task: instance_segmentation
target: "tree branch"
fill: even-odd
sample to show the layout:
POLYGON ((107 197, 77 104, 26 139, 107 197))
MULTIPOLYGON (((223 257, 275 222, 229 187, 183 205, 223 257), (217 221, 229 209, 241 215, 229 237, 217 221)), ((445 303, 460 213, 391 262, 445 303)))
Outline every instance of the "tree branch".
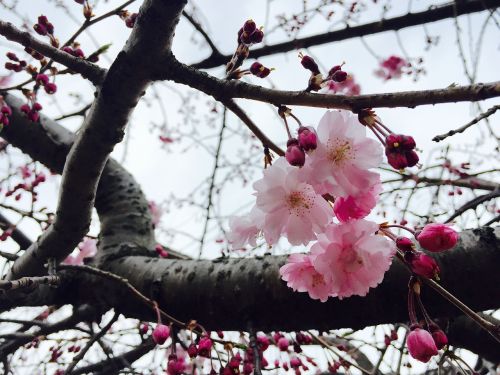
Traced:
POLYGON ((111 66, 93 103, 78 135, 67 157, 63 172, 57 212, 53 225, 14 263, 6 278, 12 279, 27 275, 40 274, 43 270, 42 266, 47 258, 52 257, 60 261, 70 253, 88 230, 98 182, 113 147, 122 139, 129 116, 150 82, 149 73, 153 63, 170 50, 175 27, 178 22, 185 0, 166 2, 155 0, 145 0, 141 8, 135 26, 125 46, 111 66))
POLYGON ((40 41, 35 38, 28 32, 20 30, 10 23, 6 22, 0 20, 0 35, 2 35, 9 40, 30 48, 46 56, 76 72, 81 74, 82 76, 90 81, 95 85, 100 85, 105 76, 106 70, 90 62, 80 58, 75 57, 46 43, 40 41))
POLYGON ((477 101, 500 96, 500 82, 493 82, 466 86, 450 87, 442 89, 388 93, 353 96, 310 93, 305 91, 285 91, 270 89, 250 84, 237 80, 222 80, 176 61, 173 56, 168 56, 158 69, 156 78, 171 80, 201 91, 222 102, 232 98, 243 98, 270 103, 277 106, 282 105, 295 105, 313 107, 346 109, 356 111, 365 108, 388 107, 386 108, 405 107, 413 108, 422 105, 466 101, 477 101))
MULTIPOLYGON (((495 8, 500 6, 500 0, 473 0, 469 1, 452 2, 442 5, 429 7, 428 10, 416 13, 409 13, 405 15, 357 26, 350 27, 321 34, 258 48, 250 51, 250 58, 256 59, 260 57, 291 51, 302 48, 306 48, 353 38, 375 34, 392 30, 396 31, 405 28, 427 23, 434 22, 456 16, 473 13, 495 8)), ((191 66, 201 69, 213 68, 225 64, 231 59, 231 55, 223 55, 213 54, 206 59, 191 66)))

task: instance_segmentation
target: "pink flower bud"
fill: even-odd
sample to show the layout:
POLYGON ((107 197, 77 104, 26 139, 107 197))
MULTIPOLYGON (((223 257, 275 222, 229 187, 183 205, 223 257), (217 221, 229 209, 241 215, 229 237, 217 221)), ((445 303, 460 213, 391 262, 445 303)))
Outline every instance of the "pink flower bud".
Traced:
POLYGON ((33 27, 36 32, 40 35, 44 36, 47 35, 47 28, 43 25, 39 24, 35 24, 33 27))
POLYGON ((41 104, 37 102, 36 101, 33 105, 33 107, 32 107, 34 111, 40 111, 42 108, 41 104))
POLYGON ((19 107, 19 109, 20 111, 26 114, 28 114, 31 109, 29 105, 28 104, 24 104, 19 107))
POLYGON ((437 325, 433 324, 428 328, 430 328, 432 337, 438 350, 442 349, 444 347, 448 344, 448 339, 446 335, 437 325))
POLYGON ((317 135, 315 130, 311 127, 305 127, 301 126, 298 130, 298 141, 299 145, 304 151, 308 151, 313 150, 317 148, 317 135))
POLYGON ((305 154, 304 150, 300 147, 297 139, 292 138, 288 140, 287 145, 287 149, 285 153, 285 157, 290 165, 295 166, 302 167, 305 162, 305 154))
POLYGON ((198 354, 198 350, 195 344, 190 344, 188 347, 187 351, 190 358, 193 358, 197 356, 198 354))
POLYGON ((431 257, 421 252, 415 253, 408 253, 408 255, 405 259, 409 257, 408 264, 409 262, 410 267, 415 274, 426 277, 432 279, 439 277, 440 270, 438 265, 436 261, 431 257))
POLYGON ((282 337, 278 340, 277 345, 281 352, 282 351, 286 351, 288 350, 289 342, 285 337, 282 337))
POLYGON ((415 246, 412 240, 406 237, 398 237, 396 240, 396 245, 398 248, 399 249, 406 252, 407 251, 413 251, 415 246))
POLYGON ((200 340, 198 344, 198 354, 201 356, 209 358, 212 346, 212 342, 210 338, 206 336, 205 336, 200 339, 200 340))
POLYGON ((342 82, 346 80, 347 78, 347 74, 346 72, 341 70, 337 70, 337 71, 333 73, 332 78, 331 76, 332 80, 333 80, 337 82, 342 82))
POLYGON ((429 332, 425 330, 420 328, 416 328, 410 332, 407 338, 407 342, 408 350, 411 356, 416 359, 420 361, 425 363, 429 361, 431 357, 438 354, 438 350, 432 336, 429 332))
POLYGON ((0 110, 1 113, 7 116, 8 116, 12 115, 12 111, 10 107, 7 105, 3 105, 0 110))
POLYGON ((418 234, 417 239, 421 247, 429 251, 434 252, 439 252, 451 249, 456 245, 459 237, 458 233, 449 226, 445 224, 433 223, 425 226, 422 231, 418 234))
POLYGON ((46 84, 45 84, 44 88, 47 94, 53 94, 57 91, 57 87, 56 84, 49 82, 46 84))
POLYGON ((36 83, 40 85, 45 86, 48 82, 49 84, 49 77, 45 74, 38 74, 35 79, 36 83))
POLYGON ((156 344, 161 345, 169 338, 170 334, 170 329, 168 326, 161 324, 157 324, 157 325, 153 331, 152 335, 154 340, 156 344))

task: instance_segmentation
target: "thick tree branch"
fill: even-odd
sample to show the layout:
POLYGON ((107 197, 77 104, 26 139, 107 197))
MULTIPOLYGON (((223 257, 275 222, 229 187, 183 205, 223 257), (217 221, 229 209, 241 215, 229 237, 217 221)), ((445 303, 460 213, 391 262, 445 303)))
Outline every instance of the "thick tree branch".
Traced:
POLYGON ((0 21, 0 34, 9 40, 20 44, 25 47, 29 47, 44 55, 49 57, 55 61, 78 73, 96 85, 99 85, 102 81, 105 75, 106 71, 98 66, 90 62, 80 58, 75 57, 46 43, 40 41, 35 38, 29 33, 18 29, 9 22, 0 21))
POLYGON ((154 62, 170 50, 175 27, 178 22, 185 0, 166 2, 155 0, 146 0, 142 6, 132 33, 123 49, 111 66, 82 126, 82 128, 69 153, 64 167, 57 211, 54 223, 13 265, 7 277, 11 279, 43 272, 43 264, 49 256, 61 261, 69 254, 88 230, 98 182, 109 155, 116 144, 121 141, 129 116, 150 82, 149 74, 154 62))
POLYGON ((201 91, 223 102, 232 98, 244 98, 273 104, 277 106, 282 105, 296 105, 313 107, 347 109, 355 111, 365 108, 388 107, 386 108, 405 107, 413 108, 417 106, 424 105, 466 101, 477 101, 500 96, 500 82, 493 82, 466 86, 450 87, 442 89, 388 93, 353 96, 310 93, 305 91, 285 91, 270 89, 236 80, 222 80, 176 61, 173 56, 168 56, 160 69, 156 78, 171 80, 201 91))
MULTIPOLYGON (((357 26, 350 27, 304 38, 300 38, 290 41, 254 49, 250 51, 250 58, 257 58, 274 54, 292 51, 297 49, 310 47, 344 40, 352 38, 365 36, 393 30, 396 31, 405 28, 437 21, 465 14, 483 11, 487 9, 492 9, 500 6, 500 0, 471 0, 452 2, 442 5, 430 7, 428 10, 416 13, 409 13, 405 15, 357 26)), ((231 55, 222 55, 215 53, 206 59, 191 66, 202 69, 212 68, 225 64, 231 59, 231 55)))

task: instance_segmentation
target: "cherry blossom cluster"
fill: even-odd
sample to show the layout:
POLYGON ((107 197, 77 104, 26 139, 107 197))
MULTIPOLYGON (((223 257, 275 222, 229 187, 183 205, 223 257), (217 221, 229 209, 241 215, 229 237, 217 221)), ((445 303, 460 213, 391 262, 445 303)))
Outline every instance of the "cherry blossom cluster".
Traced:
POLYGON ((240 248, 247 243, 255 246, 257 236, 262 234, 269 245, 276 244, 282 235, 293 245, 307 245, 312 241, 316 241, 309 254, 293 254, 286 265, 281 268, 281 275, 292 289, 303 292, 307 291, 311 297, 325 301, 329 296, 346 297, 353 295, 365 295, 369 288, 380 283, 391 262, 395 249, 394 244, 376 233, 379 225, 363 219, 376 204, 380 190, 380 176, 373 169, 379 166, 382 160, 382 147, 374 140, 367 137, 365 127, 360 124, 355 116, 345 111, 332 111, 326 113, 321 120, 316 131, 311 128, 302 129, 298 139, 293 138, 289 143, 287 158, 280 157, 264 173, 264 177, 254 183, 256 203, 248 215, 232 218, 230 222, 231 231, 230 240, 234 248, 240 248), (294 157, 300 151, 308 153, 303 163, 296 163, 303 156, 294 157), (334 207, 324 197, 335 196, 334 207), (290 164, 303 164, 300 169, 290 164), (340 223, 333 222, 334 215, 340 223))

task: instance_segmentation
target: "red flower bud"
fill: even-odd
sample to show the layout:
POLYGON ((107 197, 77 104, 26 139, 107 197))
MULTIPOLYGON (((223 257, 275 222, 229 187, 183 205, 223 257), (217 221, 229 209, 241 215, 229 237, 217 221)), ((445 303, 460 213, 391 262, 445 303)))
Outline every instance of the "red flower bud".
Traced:
POLYGON ((398 237, 396 240, 396 245, 400 250, 405 251, 405 252, 414 250, 415 245, 414 244, 412 240, 406 237, 398 237))
POLYGON ((438 354, 438 350, 432 336, 429 332, 425 330, 420 328, 416 328, 410 332, 407 338, 407 342, 408 350, 411 356, 416 359, 420 361, 425 363, 429 361, 431 357, 438 354))
POLYGON ((153 331, 152 336, 156 344, 161 345, 169 338, 170 334, 170 329, 168 326, 161 324, 157 324, 157 325, 153 331))
POLYGON ((317 148, 317 135, 315 130, 311 127, 305 127, 301 126, 298 130, 298 141, 299 145, 304 151, 308 151, 313 150, 317 148))
POLYGON ((317 64, 312 57, 311 57, 307 55, 303 55, 301 61, 302 66, 307 69, 311 71, 314 75, 320 74, 319 68, 317 64))
POLYGON ((200 340, 198 344, 198 354, 201 356, 209 358, 212 346, 212 342, 210 338, 206 336, 205 336, 200 339, 200 340))
POLYGON ((458 233, 449 226, 445 224, 433 223, 425 226, 421 232, 417 236, 417 240, 422 248, 432 252, 439 252, 451 249, 456 245, 459 237, 458 233))
POLYGON ((243 26, 243 31, 244 31, 250 34, 254 32, 256 29, 256 23, 252 20, 250 19, 245 22, 243 26))
POLYGON ((12 111, 10 107, 7 105, 3 105, 0 110, 1 113, 8 116, 12 115, 12 111))
POLYGON ((190 344, 188 347, 187 351, 190 358, 193 358, 197 356, 198 354, 198 350, 195 344, 190 344))
POLYGON ((45 86, 48 82, 49 84, 49 77, 45 74, 38 74, 35 79, 36 83, 40 85, 45 86))
POLYGON ((409 264, 412 271, 413 272, 418 275, 433 279, 439 276, 440 269, 436 261, 431 257, 425 254, 420 252, 414 253, 408 253, 408 256, 405 258, 409 264))
POLYGON ((448 339, 446 335, 437 325, 433 324, 428 328, 430 328, 431 334, 434 341, 438 350, 442 349, 444 347, 448 344, 448 339))
POLYGON ((256 29, 251 35, 251 42, 256 44, 262 42, 263 38, 264 38, 264 34, 262 30, 258 29, 256 29))
POLYGON ((56 84, 50 82, 46 84, 45 84, 44 88, 47 94, 53 94, 57 91, 57 87, 56 84))
POLYGON ((252 74, 260 78, 264 78, 268 76, 270 74, 271 70, 260 63, 258 62, 254 62, 249 69, 252 74))
POLYGON ((300 147, 297 139, 292 138, 288 140, 287 145, 287 149, 285 153, 285 157, 287 161, 288 161, 290 165, 295 166, 302 167, 305 162, 305 154, 304 150, 300 147))
POLYGON ((284 337, 282 337, 278 340, 277 345, 280 351, 287 351, 289 346, 289 340, 284 337))
POLYGON ((336 73, 335 71, 331 77, 332 79, 333 80, 337 82, 342 82, 346 80, 347 78, 347 74, 346 72, 341 70, 337 70, 336 73))

